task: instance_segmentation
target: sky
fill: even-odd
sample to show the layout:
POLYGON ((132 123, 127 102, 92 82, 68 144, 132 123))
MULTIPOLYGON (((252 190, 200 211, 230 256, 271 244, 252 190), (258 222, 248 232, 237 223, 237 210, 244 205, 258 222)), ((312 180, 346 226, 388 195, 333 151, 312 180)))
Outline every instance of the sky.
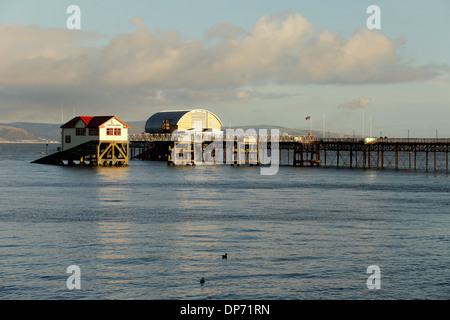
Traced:
POLYGON ((0 0, 0 122, 30 122, 61 123, 79 115, 114 115, 125 121, 146 121, 155 111, 205 108, 216 114, 226 126, 278 125, 289 128, 310 129, 352 135, 403 137, 450 137, 450 18, 450 0, 349 1, 321 0, 317 1, 213 0, 124 1, 0 0), (368 29, 367 21, 373 15, 366 10, 371 4, 380 7, 380 29, 368 29), (69 29, 66 21, 72 22, 73 12, 66 9, 72 4, 80 8, 79 29, 69 29))

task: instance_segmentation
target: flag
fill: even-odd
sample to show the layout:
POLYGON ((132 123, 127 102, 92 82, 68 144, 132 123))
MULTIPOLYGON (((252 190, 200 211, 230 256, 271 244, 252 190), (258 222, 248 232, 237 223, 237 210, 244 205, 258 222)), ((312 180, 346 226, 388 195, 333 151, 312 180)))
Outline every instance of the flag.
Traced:
POLYGON ((305 118, 307 119, 305 120, 310 120, 311 118, 311 116, 309 116, 305 118))

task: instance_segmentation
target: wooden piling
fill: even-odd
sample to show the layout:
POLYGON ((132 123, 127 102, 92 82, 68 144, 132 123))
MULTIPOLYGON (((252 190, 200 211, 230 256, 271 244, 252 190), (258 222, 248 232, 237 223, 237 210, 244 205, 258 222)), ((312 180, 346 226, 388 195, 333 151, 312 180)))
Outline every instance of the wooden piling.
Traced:
POLYGON ((417 150, 415 147, 414 152, 414 168, 416 171, 417 167, 417 150))
POLYGON ((395 151, 395 169, 398 169, 399 167, 399 152, 397 148, 395 151))
POLYGON ((339 150, 337 150, 337 166, 339 169, 339 156, 340 158, 339 150))
POLYGON ((350 153, 349 151, 350 157, 350 168, 353 168, 353 151, 351 147, 350 149, 350 153))
POLYGON ((446 171, 448 171, 449 167, 449 162, 448 151, 446 151, 446 171))
POLYGON ((366 162, 367 158, 366 160, 367 154, 366 156, 366 152, 364 149, 363 154, 363 168, 366 169, 366 162))
POLYGON ((411 161, 411 157, 412 153, 413 152, 409 151, 409 169, 411 169, 412 162, 411 161))

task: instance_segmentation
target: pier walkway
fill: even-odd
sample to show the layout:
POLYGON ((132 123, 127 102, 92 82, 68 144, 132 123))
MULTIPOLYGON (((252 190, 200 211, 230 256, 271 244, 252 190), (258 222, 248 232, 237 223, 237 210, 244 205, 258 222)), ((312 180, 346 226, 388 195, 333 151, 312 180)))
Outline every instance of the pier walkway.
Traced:
MULTIPOLYGON (((383 168, 426 170, 432 169, 448 171, 449 163, 448 154, 450 150, 450 139, 422 139, 412 138, 408 139, 388 138, 382 138, 371 140, 367 140, 359 138, 319 138, 307 136, 280 135, 273 141, 270 135, 263 137, 255 135, 253 144, 247 144, 243 152, 247 157, 243 160, 234 158, 235 163, 242 164, 259 164, 264 163, 261 157, 264 153, 259 148, 262 142, 267 149, 263 151, 272 150, 272 141, 276 143, 279 150, 279 165, 285 165, 307 167, 305 166, 348 168, 370 168, 385 169, 383 168), (256 156, 249 156, 256 151, 256 156), (256 159, 256 163, 251 161, 251 159, 256 159), (253 149, 251 145, 258 146, 253 149)), ((170 156, 172 149, 176 144, 175 138, 170 134, 141 134, 129 136, 130 152, 130 159, 171 161, 170 156)), ((201 139, 197 140, 202 142, 202 150, 218 139, 209 133, 202 133, 201 139)), ((239 155, 238 139, 231 136, 235 143, 234 153, 239 155)), ((219 141, 224 143, 222 144, 225 151, 227 136, 223 135, 219 141)))

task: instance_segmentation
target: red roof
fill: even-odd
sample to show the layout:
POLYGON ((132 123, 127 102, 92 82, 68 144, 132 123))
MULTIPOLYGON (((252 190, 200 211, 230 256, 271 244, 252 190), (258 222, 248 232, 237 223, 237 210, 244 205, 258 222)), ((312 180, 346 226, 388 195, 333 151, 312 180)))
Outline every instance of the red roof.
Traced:
POLYGON ((79 118, 84 122, 86 126, 89 126, 89 122, 95 117, 91 116, 80 116, 79 118))
POLYGON ((129 126, 114 116, 78 116, 61 126, 61 128, 75 128, 75 126, 79 120, 83 121, 87 128, 98 128, 111 119, 114 118, 123 124, 125 128, 129 128, 129 126))

